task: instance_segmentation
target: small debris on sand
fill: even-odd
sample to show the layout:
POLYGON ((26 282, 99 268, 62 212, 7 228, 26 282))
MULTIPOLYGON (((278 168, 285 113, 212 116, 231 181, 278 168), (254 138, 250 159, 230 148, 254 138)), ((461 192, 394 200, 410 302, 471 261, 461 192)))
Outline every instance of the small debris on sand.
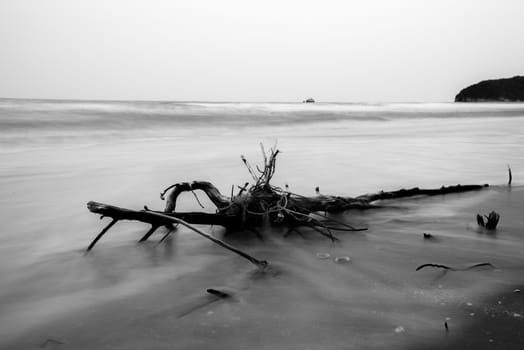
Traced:
POLYGON ((207 292, 218 297, 223 299, 228 298, 232 295, 229 294, 215 289, 210 289, 212 288, 208 289, 207 288, 207 292))
POLYGON ((337 263, 347 263, 351 261, 351 258, 347 256, 342 256, 338 257, 335 257, 334 261, 337 263))
POLYGON ((395 328, 395 333, 397 333, 397 334, 405 332, 405 331, 404 327, 400 326, 399 326, 395 328))
POLYGON ((65 343, 61 341, 56 339, 51 338, 47 338, 40 346, 40 348, 45 348, 49 346, 59 345, 63 345, 65 343))

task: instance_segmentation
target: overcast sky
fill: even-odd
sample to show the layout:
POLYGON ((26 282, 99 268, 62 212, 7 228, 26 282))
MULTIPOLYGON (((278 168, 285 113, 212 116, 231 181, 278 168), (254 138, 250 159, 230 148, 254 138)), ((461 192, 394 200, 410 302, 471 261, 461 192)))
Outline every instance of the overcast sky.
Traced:
POLYGON ((0 97, 37 98, 238 101, 299 101, 310 96, 322 101, 368 102, 452 101, 458 90, 479 80, 524 74, 524 0, 318 0, 314 1, 189 0, 0 0, 0 97))

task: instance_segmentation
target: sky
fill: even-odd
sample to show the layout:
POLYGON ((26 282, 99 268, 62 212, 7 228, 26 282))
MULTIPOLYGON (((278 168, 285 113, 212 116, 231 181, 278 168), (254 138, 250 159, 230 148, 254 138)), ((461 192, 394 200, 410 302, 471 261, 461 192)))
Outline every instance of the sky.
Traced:
POLYGON ((221 101, 300 101, 311 96, 319 101, 360 102, 452 102, 458 90, 481 80, 524 74, 524 1, 520 0, 288 0, 182 0, 0 0, 0 97, 25 98, 128 100, 221 101))

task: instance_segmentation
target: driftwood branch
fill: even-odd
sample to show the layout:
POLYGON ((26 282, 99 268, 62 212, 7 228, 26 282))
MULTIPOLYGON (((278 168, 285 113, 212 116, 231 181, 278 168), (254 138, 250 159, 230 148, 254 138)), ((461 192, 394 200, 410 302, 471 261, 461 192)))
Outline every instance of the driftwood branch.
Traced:
MULTIPOLYGON (((489 186, 487 184, 481 185, 458 185, 443 187, 436 189, 421 189, 417 187, 413 188, 387 192, 382 191, 377 193, 363 195, 356 197, 351 197, 331 196, 321 195, 313 197, 308 197, 284 191, 283 192, 290 207, 298 208, 301 213, 324 212, 334 213, 352 209, 364 209, 377 208, 373 203, 380 200, 389 200, 419 196, 431 196, 458 193, 481 190, 489 186)), ((164 211, 171 214, 176 206, 176 200, 181 193, 186 191, 190 191, 195 188, 202 190, 217 206, 219 212, 229 211, 232 216, 237 215, 234 209, 235 201, 238 197, 231 200, 221 194, 217 188, 208 182, 195 181, 190 184, 188 183, 175 184, 175 189, 169 198, 168 202, 164 211)), ((264 200, 268 201, 281 199, 282 195, 279 196, 272 192, 261 192, 257 194, 257 200, 264 200)), ((245 186, 241 191, 245 191, 245 186)))
POLYGON ((176 202, 179 195, 184 192, 199 190, 203 191, 218 209, 226 207, 230 204, 230 200, 226 197, 222 195, 218 189, 212 184, 209 182, 199 181, 195 181, 191 183, 187 182, 179 183, 172 185, 165 189, 160 195, 161 199, 164 199, 165 194, 169 189, 173 188, 173 189, 167 199, 166 205, 165 212, 174 212, 176 208, 176 202))
POLYGON ((87 205, 88 210, 93 213, 102 215, 102 217, 110 217, 119 220, 125 220, 138 221, 158 226, 158 227, 171 225, 172 221, 168 219, 162 219, 152 214, 155 213, 164 214, 169 217, 183 220, 191 224, 214 225, 229 227, 234 224, 234 220, 237 219, 224 214, 214 214, 198 212, 187 212, 167 213, 149 210, 143 210, 139 211, 127 209, 111 205, 90 201, 87 205))
POLYGON ((267 261, 259 260, 240 250, 206 233, 177 217, 151 211, 135 211, 95 202, 89 202, 87 205, 89 210, 94 213, 100 214, 113 218, 111 222, 95 239, 89 246, 87 250, 91 250, 99 239, 119 220, 135 220, 151 224, 152 227, 141 240, 142 242, 149 237, 155 229, 161 226, 166 226, 174 223, 182 225, 190 229, 204 237, 225 248, 236 253, 249 261, 259 267, 263 267, 267 266, 267 261))
MULTIPOLYGON (((87 250, 87 251, 91 250, 98 241, 113 225, 117 223, 118 219, 113 219, 97 236, 88 247, 87 250)), ((89 202, 88 205, 89 207, 89 202)))
POLYGON ((398 199, 407 197, 420 196, 430 196, 450 194, 456 193, 460 193, 480 190, 489 186, 488 184, 480 185, 463 185, 459 184, 452 186, 443 186, 437 189, 421 189, 417 187, 409 189, 402 189, 397 191, 385 192, 382 191, 378 193, 374 194, 369 194, 357 197, 357 198, 365 200, 371 202, 379 200, 385 200, 398 199))

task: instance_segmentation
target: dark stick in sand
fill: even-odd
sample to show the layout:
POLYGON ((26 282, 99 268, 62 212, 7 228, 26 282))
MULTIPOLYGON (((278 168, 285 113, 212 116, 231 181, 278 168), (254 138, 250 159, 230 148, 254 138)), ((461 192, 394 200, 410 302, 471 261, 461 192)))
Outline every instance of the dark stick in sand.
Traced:
POLYGON ((207 289, 207 293, 208 293, 216 297, 217 298, 210 299, 198 304, 191 307, 179 314, 178 314, 177 318, 180 318, 188 315, 193 312, 203 308, 219 301, 223 301, 223 300, 232 298, 231 294, 214 289, 209 288, 211 289, 207 289))
POLYGON ((496 268, 494 265, 488 262, 484 262, 486 263, 481 263, 475 264, 465 268, 456 268, 445 265, 439 264, 432 264, 430 263, 421 265, 415 269, 418 271, 426 267, 432 267, 439 268, 452 271, 465 271, 470 270, 474 268, 485 266, 491 267, 492 268, 496 268))

